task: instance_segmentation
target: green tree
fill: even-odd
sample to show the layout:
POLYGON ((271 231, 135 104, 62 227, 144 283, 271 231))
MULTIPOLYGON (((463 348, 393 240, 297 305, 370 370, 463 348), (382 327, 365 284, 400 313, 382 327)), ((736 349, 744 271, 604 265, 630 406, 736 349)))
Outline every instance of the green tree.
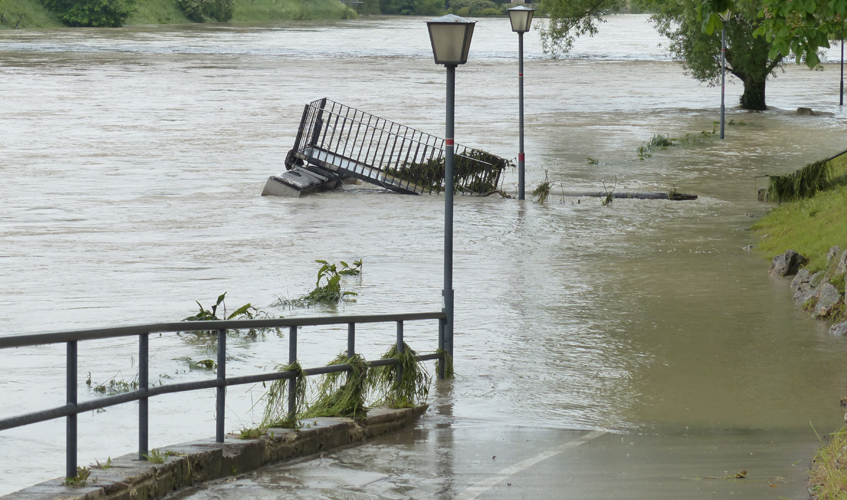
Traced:
POLYGON ((66 25, 80 27, 121 27, 128 17, 134 12, 135 0, 43 0, 44 6, 55 13, 58 18, 66 25))
MULTIPOLYGON (((647 6, 656 13, 650 18, 659 32, 670 40, 669 51, 674 58, 681 61, 687 74, 712 86, 720 84, 720 20, 715 12, 722 7, 726 10, 726 0, 712 2, 704 11, 704 4, 699 0, 646 0, 647 6)), ((733 5, 731 19, 726 23, 727 46, 727 71, 743 81, 744 89, 740 102, 742 109, 766 110, 765 92, 766 81, 783 62, 783 54, 773 54, 766 38, 754 36, 754 32, 760 27, 762 19, 758 17, 762 0, 740 0, 733 5)), ((548 28, 541 33, 545 50, 554 54, 569 51, 576 37, 596 34, 605 14, 621 7, 620 0, 542 0, 542 5, 550 14, 551 20, 548 28)))
POLYGON ((755 33, 764 37, 771 45, 771 55, 794 56, 797 63, 803 62, 812 68, 819 64, 819 49, 829 47, 828 40, 840 38, 844 32, 847 15, 847 0, 762 0, 763 4, 760 13, 762 22, 755 33))

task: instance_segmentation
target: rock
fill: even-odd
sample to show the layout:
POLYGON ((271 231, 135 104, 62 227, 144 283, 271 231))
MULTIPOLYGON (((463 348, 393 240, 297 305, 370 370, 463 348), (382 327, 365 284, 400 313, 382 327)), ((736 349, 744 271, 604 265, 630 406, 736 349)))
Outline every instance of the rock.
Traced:
POLYGON ((798 107, 797 110, 797 115, 802 116, 816 116, 819 114, 810 108, 802 107, 798 107))
POLYGON ((801 283, 798 287, 792 299, 797 303, 801 305, 805 304, 806 301, 814 296, 815 296, 817 290, 813 288, 807 283, 801 283))
POLYGON ((744 246, 742 249, 749 252, 750 251, 754 250, 756 247, 756 245, 746 245, 748 246, 744 246))
POLYGON ((801 284, 808 284, 810 280, 810 272, 806 269, 801 269, 797 274, 790 284, 791 289, 795 290, 799 288, 801 284))
POLYGON ((845 251, 842 253, 835 271, 835 275, 842 275, 847 274, 847 250, 843 250, 845 251))
POLYGON ((778 255, 772 259, 772 263, 770 267, 769 271, 772 276, 786 276, 795 275, 801 267, 809 261, 807 259, 793 250, 787 250, 784 254, 778 255))
POLYGON ((835 324, 830 328, 830 334, 839 336, 843 336, 847 335, 847 321, 835 324))
POLYGON ((825 278, 825 272, 820 271, 810 276, 809 281, 810 287, 815 288, 821 285, 825 278))
POLYGON ((835 287, 828 283, 824 283, 820 288, 819 293, 819 299, 813 312, 812 316, 819 319, 825 318, 829 316, 833 309, 841 300, 841 294, 835 287))
POLYGON ((836 245, 829 250, 827 254, 826 267, 829 268, 833 263, 837 259, 841 256, 842 252, 841 248, 836 245))

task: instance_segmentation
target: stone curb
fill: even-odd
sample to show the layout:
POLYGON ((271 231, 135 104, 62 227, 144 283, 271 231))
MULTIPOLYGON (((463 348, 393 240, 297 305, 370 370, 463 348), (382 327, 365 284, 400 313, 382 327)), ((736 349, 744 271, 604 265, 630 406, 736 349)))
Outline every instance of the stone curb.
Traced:
POLYGON ((373 438, 402 429, 416 421, 426 410, 427 406, 402 409, 372 408, 365 419, 355 420, 347 418, 316 418, 303 423, 311 426, 297 431, 290 429, 269 429, 267 434, 258 439, 241 440, 234 434, 227 435, 224 443, 217 443, 212 439, 184 443, 157 449, 165 457, 164 463, 158 464, 138 460, 136 454, 125 455, 112 460, 109 469, 92 467, 87 486, 81 487, 68 487, 63 484, 64 477, 36 485, 0 498, 4 500, 42 500, 51 499, 74 500, 143 500, 160 498, 176 490, 201 482, 237 475, 271 463, 310 455, 373 438))

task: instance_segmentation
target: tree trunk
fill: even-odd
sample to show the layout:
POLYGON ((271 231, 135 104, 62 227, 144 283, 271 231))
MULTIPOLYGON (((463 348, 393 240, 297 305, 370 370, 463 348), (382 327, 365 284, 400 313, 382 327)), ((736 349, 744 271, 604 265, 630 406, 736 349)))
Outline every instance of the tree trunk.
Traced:
POLYGON ((740 104, 742 109, 759 111, 766 110, 765 95, 766 77, 759 77, 749 76, 743 79, 744 87, 744 91, 740 99, 740 104))

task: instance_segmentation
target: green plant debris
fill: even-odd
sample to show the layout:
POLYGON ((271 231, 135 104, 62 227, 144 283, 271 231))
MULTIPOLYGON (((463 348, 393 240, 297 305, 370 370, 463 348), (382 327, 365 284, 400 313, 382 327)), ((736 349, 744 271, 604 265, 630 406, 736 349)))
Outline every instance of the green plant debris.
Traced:
POLYGON ((785 175, 777 176, 770 176, 766 194, 767 201, 781 203, 814 197, 816 193, 847 184, 847 159, 842 156, 831 160, 822 160, 811 163, 796 171, 785 175))
MULTIPOLYGON (((191 322, 230 320, 263 319, 270 319, 274 318, 268 312, 254 307, 249 303, 243 305, 227 316, 225 300, 226 292, 218 296, 215 304, 206 310, 200 302, 196 300, 199 310, 197 314, 184 318, 183 321, 193 321, 191 322), (223 312, 219 318, 218 314, 220 308, 223 312)), ((217 330, 196 330, 195 331, 183 332, 191 335, 184 338, 190 343, 204 346, 211 349, 216 348, 217 330)), ((283 328, 273 327, 271 328, 252 328, 246 329, 246 333, 240 330, 227 330, 231 335, 241 335, 247 338, 255 340, 272 330, 278 336, 283 336, 283 328)))
POLYGON ((110 469, 112 466, 111 461, 111 457, 108 457, 106 462, 102 464, 99 461, 95 460, 96 464, 96 468, 103 470, 110 469))
POLYGON ((423 364, 417 360, 417 353, 404 343, 403 352, 398 352, 395 344, 382 356, 382 359, 397 359, 400 364, 375 367, 370 369, 370 383, 372 392, 381 395, 377 400, 379 404, 384 404, 392 408, 410 408, 425 404, 428 396, 431 378, 423 364))
POLYGON ((352 301, 358 293, 342 290, 341 276, 360 275, 362 266, 362 259, 357 259, 350 267, 346 262, 341 261, 342 267, 339 271, 335 263, 331 264, 324 260, 316 260, 315 262, 321 264, 317 274, 316 287, 308 294, 293 300, 279 298, 272 306, 281 306, 308 307, 322 304, 329 305, 335 305, 342 301, 352 301))
POLYGON ((608 206, 613 202, 614 198, 614 192, 616 188, 617 183, 617 179, 615 175, 615 182, 611 189, 608 189, 603 181, 604 194, 603 199, 601 203, 602 206, 608 206))
POLYGON ((186 362, 191 370, 215 370, 217 367, 217 362, 211 359, 195 360, 189 357, 179 357, 178 360, 186 362))
MULTIPOLYGON (((497 190, 501 172, 508 166, 513 166, 511 162, 490 153, 479 150, 473 149, 454 155, 454 191, 461 192, 483 194, 497 190)), ((445 168, 445 157, 439 157, 422 162, 407 162, 397 169, 393 167, 384 169, 385 174, 400 180, 409 182, 429 191, 439 193, 444 190, 445 168)))
POLYGON ((103 396, 112 396, 129 392, 139 389, 139 384, 137 378, 133 378, 132 380, 126 380, 122 378, 117 378, 121 375, 120 371, 111 378, 105 382, 100 384, 92 382, 91 374, 89 373, 86 383, 93 393, 103 396))
POLYGON ((536 187, 532 194, 532 198, 536 200, 539 204, 543 205, 546 201, 549 196, 552 186, 552 184, 549 180, 548 175, 545 169, 545 180, 536 187))
POLYGON ((77 471, 76 476, 70 478, 66 478, 64 482, 65 486, 76 487, 85 487, 91 474, 91 472, 88 467, 77 466, 77 471))
POLYGON ((437 349, 436 353, 441 355, 442 357, 436 360, 435 367, 436 374, 440 373, 442 361, 443 357, 444 363, 444 379, 454 379, 455 375, 452 356, 446 350, 442 349, 437 349))
POLYGON ((303 414, 303 418, 328 417, 344 417, 357 418, 364 417, 367 410, 365 406, 368 393, 368 363, 359 353, 349 358, 343 353, 337 356, 329 365, 349 364, 353 371, 330 373, 323 375, 318 387, 316 399, 303 414))
POLYGON ((599 160, 589 157, 587 158, 588 162, 588 165, 599 165, 599 160))
POLYGON ((295 410, 292 416, 288 411, 288 393, 289 379, 276 380, 271 383, 266 393, 259 399, 265 403, 264 414, 260 428, 290 428, 299 429, 301 425, 301 415, 305 412, 307 405, 307 379, 302 367, 297 361, 289 365, 281 365, 277 367, 277 371, 290 371, 296 373, 295 384, 295 410))

